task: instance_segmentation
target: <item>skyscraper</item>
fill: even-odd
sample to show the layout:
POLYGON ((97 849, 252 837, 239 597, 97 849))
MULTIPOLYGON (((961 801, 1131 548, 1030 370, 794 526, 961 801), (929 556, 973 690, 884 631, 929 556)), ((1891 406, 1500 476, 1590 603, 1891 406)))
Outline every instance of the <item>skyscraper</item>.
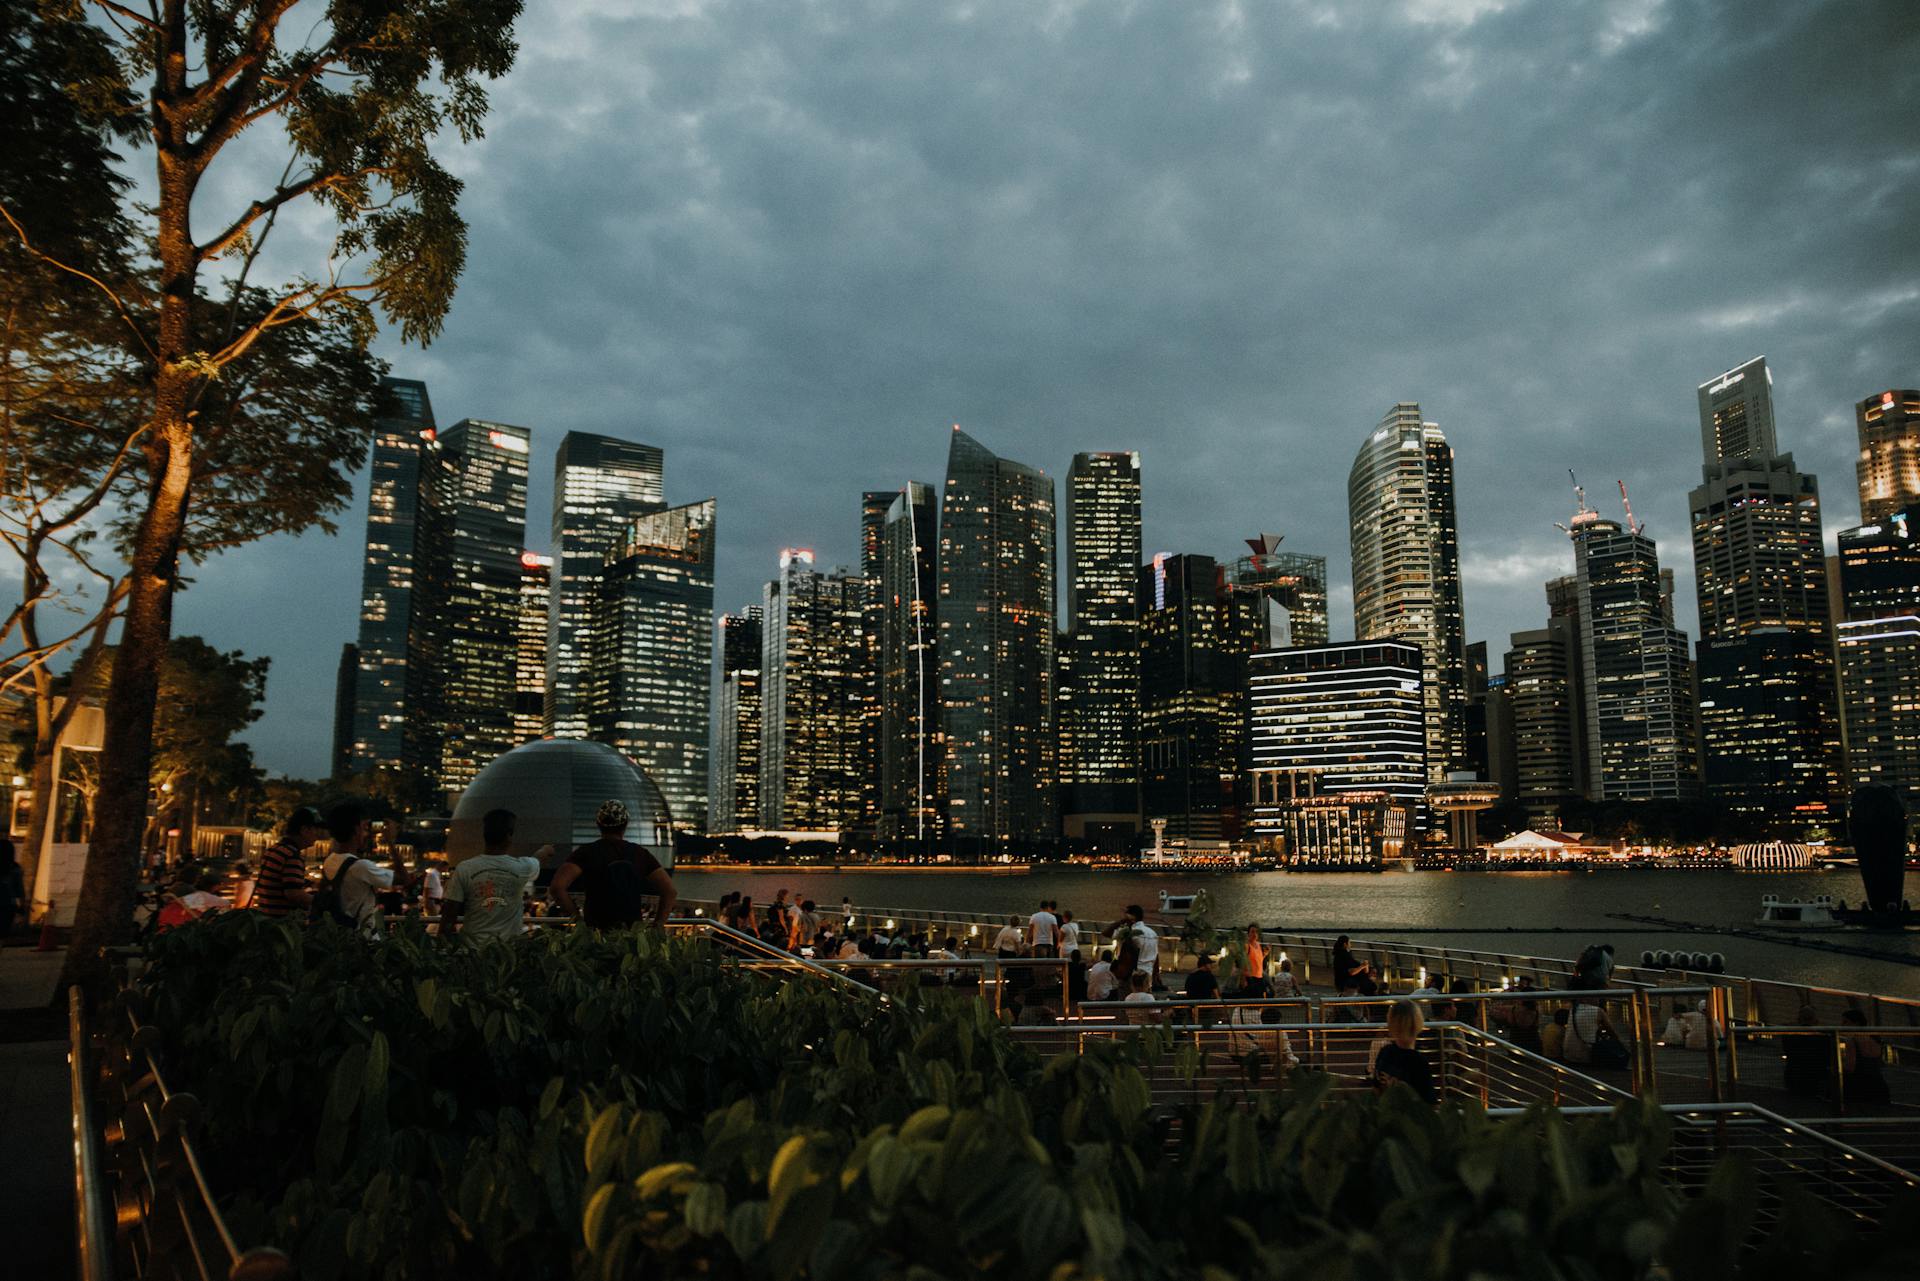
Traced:
POLYGON ((513 742, 516 746, 542 737, 546 702, 551 586, 553 558, 530 550, 522 552, 518 615, 513 712, 513 742))
POLYGON ((1138 830, 1139 796, 1140 634, 1137 580, 1140 572, 1142 491, 1138 452, 1076 453, 1066 482, 1068 631, 1061 641, 1061 681, 1055 690, 1063 823, 1068 836, 1108 835, 1120 839, 1138 830))
POLYGON ((1700 626, 1698 707, 1706 760, 1705 793, 1736 810, 1796 824, 1823 818, 1837 774, 1839 736, 1834 709, 1830 621, 1817 478, 1797 472, 1792 455, 1757 451, 1777 449, 1770 379, 1762 357, 1701 387, 1701 434, 1705 447, 1751 451, 1705 456, 1701 483, 1689 496, 1700 626))
POLYGON ((1166 820, 1166 834, 1180 839, 1218 841, 1241 834, 1236 793, 1244 735, 1246 654, 1232 632, 1223 576, 1215 560, 1204 555, 1159 555, 1137 571, 1140 605, 1140 766, 1142 814, 1147 821, 1166 820))
POLYGON ((943 741, 940 731, 940 673, 937 653, 936 578, 937 514, 933 488, 923 483, 909 482, 890 503, 883 532, 880 603, 879 699, 881 707, 879 831, 883 837, 923 840, 940 836, 943 830, 943 741))
POLYGON ((1284 535, 1267 532, 1246 541, 1251 553, 1233 562, 1226 572, 1227 587, 1249 633, 1245 639, 1249 651, 1327 644, 1329 638, 1325 557, 1278 550, 1284 535))
POLYGON ((421 456, 413 619, 409 631, 408 753, 436 792, 457 793, 493 758, 513 746, 514 664, 505 659, 516 652, 530 435, 527 428, 467 418, 438 433, 421 456))
POLYGON ((1887 390, 1856 404, 1856 421, 1860 452, 1857 467, 1862 525, 1870 525, 1886 521, 1897 511, 1920 504, 1920 389, 1887 390))
POLYGON ((1699 385, 1697 394, 1703 456, 1710 461, 1723 459, 1770 458, 1777 454, 1771 374, 1764 356, 1755 358, 1699 385))
POLYGON ((1553 820, 1564 802, 1585 793, 1584 693, 1577 676, 1581 640, 1575 617, 1551 617, 1546 628, 1512 633, 1504 661, 1505 693, 1511 710, 1516 794, 1534 820, 1553 820))
POLYGON ((354 707, 358 684, 358 647, 350 642, 343 645, 336 673, 333 733, 329 762, 329 777, 337 780, 346 778, 351 771, 354 707))
POLYGON ((877 834, 881 810, 883 709, 880 689, 884 624, 882 591, 886 519, 898 491, 863 491, 861 503, 860 566, 863 583, 861 638, 863 657, 860 696, 861 733, 857 769, 861 782, 859 815, 853 826, 863 834, 877 834))
POLYGON ((587 661, 582 686, 589 736, 615 747, 645 769, 665 794, 677 830, 700 831, 706 826, 716 518, 714 499, 643 514, 631 520, 621 538, 606 549, 588 640, 587 661))
POLYGON ((1426 706, 1421 687, 1425 655, 1417 645, 1388 642, 1357 642, 1260 652, 1249 659, 1251 828, 1262 843, 1283 842, 1289 856, 1377 863, 1385 846, 1396 850, 1411 829, 1410 817, 1427 795, 1426 706))
POLYGON ((940 529, 938 623, 950 828, 965 853, 987 853, 983 843, 1049 835, 1055 830, 1055 751, 1050 715, 1055 668, 1055 512, 1053 483, 1043 472, 996 456, 956 426, 952 433, 940 529))
POLYGON ((765 586, 761 669, 763 677, 759 790, 760 826, 766 830, 839 831, 853 827, 862 819, 865 785, 862 769, 866 678, 862 627, 865 598, 865 576, 845 569, 815 571, 811 550, 789 548, 781 554, 780 576, 765 586))
POLYGON ((1418 403, 1402 402, 1389 411, 1361 447, 1348 477, 1356 640, 1400 639, 1419 646, 1424 656, 1423 689, 1427 701, 1428 781, 1439 782, 1464 756, 1465 636, 1454 500, 1453 453, 1438 425, 1423 421, 1418 403))
POLYGON ((721 676, 717 692, 713 751, 710 767, 710 832, 727 833, 756 829, 759 823, 758 790, 761 712, 762 606, 754 606, 720 618, 721 676))
POLYGON ((663 509, 663 452, 654 446, 582 432, 570 432, 562 439, 555 461, 551 517, 553 563, 547 653, 545 732, 558 737, 583 737, 587 731, 586 719, 579 705, 585 660, 584 634, 590 626, 607 549, 627 533, 634 517, 663 509))
POLYGON ((1879 520, 1839 534, 1839 557, 1844 618, 1835 627, 1848 786, 1884 785, 1901 791, 1911 817, 1920 816, 1920 501, 1879 520))
POLYGON ((366 542, 357 650, 358 656, 347 773, 379 768, 400 769, 405 765, 409 639, 416 574, 416 533, 422 452, 435 435, 435 423, 426 385, 418 380, 383 378, 384 403, 376 423, 371 459, 366 542))
POLYGON ((1640 530, 1603 518, 1583 504, 1570 529, 1576 557, 1581 633, 1581 666, 1586 684, 1588 795, 1596 800, 1694 800, 1699 794, 1698 757, 1694 736, 1687 636, 1670 625, 1662 605, 1661 575, 1655 543, 1640 530))

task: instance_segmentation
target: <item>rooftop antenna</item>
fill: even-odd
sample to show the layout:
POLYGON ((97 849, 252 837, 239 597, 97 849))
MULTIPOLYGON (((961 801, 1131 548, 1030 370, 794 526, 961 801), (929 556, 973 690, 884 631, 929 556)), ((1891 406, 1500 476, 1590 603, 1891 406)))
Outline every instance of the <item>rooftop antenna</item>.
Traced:
POLYGON ((1643 532, 1645 526, 1636 520, 1633 515, 1628 494, 1628 490, 1624 480, 1618 480, 1618 485, 1626 517, 1626 524, 1629 532, 1637 536, 1643 532))

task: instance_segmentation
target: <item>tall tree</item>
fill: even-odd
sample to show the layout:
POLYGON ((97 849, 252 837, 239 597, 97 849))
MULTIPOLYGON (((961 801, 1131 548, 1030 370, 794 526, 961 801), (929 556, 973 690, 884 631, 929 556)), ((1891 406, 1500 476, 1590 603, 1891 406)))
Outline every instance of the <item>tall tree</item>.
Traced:
MULTIPOLYGON (((374 331, 376 306, 409 341, 427 342, 440 330, 464 261, 467 232, 456 208, 461 185, 435 158, 444 131, 469 141, 478 134, 488 104, 484 84, 510 68, 519 0, 62 0, 66 22, 96 21, 113 36, 115 62, 74 84, 75 93, 106 119, 127 119, 125 101, 135 101, 153 160, 150 296, 132 296, 97 281, 146 348, 146 422, 139 442, 141 494, 132 511, 120 657, 114 666, 93 838, 69 960, 70 977, 99 973, 98 949, 129 936, 131 902, 146 808, 155 698, 193 511, 205 405, 233 366, 273 336, 324 316, 350 328, 363 347, 374 331), (249 277, 282 210, 315 203, 334 220, 336 234, 322 269, 259 293, 260 306, 242 305, 249 277), (224 191, 244 184, 240 169, 268 143, 273 134, 292 152, 283 169, 212 220, 202 185, 217 158, 242 151, 222 171, 224 191), (236 305, 211 307, 202 292, 203 273, 230 278, 236 305)), ((30 252, 65 271, 82 273, 10 214, 7 218, 30 252)))

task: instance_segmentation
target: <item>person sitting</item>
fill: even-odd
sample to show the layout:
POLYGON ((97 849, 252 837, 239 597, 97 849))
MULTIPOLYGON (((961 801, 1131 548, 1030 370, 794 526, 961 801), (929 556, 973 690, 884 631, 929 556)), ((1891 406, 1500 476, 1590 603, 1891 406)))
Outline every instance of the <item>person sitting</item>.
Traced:
MULTIPOLYGON (((1530 999, 1510 999, 1496 1005, 1495 1014, 1507 1039, 1517 1047, 1537 1053, 1542 1052, 1539 1006, 1537 1001, 1530 999)), ((1522 974, 1512 989, 1517 994, 1535 991, 1532 978, 1522 974)))
POLYGON ((1270 996, 1276 999, 1297 999, 1303 996, 1303 990, 1294 973, 1290 958, 1282 958, 1279 963, 1278 971, 1270 979, 1270 996))
POLYGON ((1341 996, 1373 995, 1379 990, 1370 964, 1359 960, 1351 948, 1349 936, 1341 935, 1336 939, 1333 956, 1333 969, 1336 993, 1341 996))
POLYGON ((1570 1018, 1567 1010, 1561 1009, 1554 1012, 1552 1021, 1544 1026, 1540 1031, 1541 1053, 1550 1059, 1559 1060, 1563 1058, 1566 1033, 1570 1018))
POLYGON ((1438 1103, 1438 1096, 1432 1072, 1424 1054, 1416 1048, 1416 1042, 1424 1027, 1424 1018, 1418 1005, 1409 999, 1396 1000, 1388 1011, 1386 1024, 1389 1041, 1374 1058, 1373 1073, 1376 1086, 1383 1091, 1396 1084, 1404 1085, 1429 1104, 1438 1103))
POLYGON ((1113 953, 1109 950, 1102 952, 1098 961, 1086 971, 1086 1001, 1101 1002, 1117 999, 1121 986, 1121 979, 1115 972, 1113 953))
POLYGON ((1219 984, 1213 969, 1214 959, 1209 953, 1201 952, 1197 959, 1195 970, 1188 975, 1184 987, 1184 997, 1194 1000, 1217 1000, 1220 996, 1219 984))
MULTIPOLYGON (((1157 1003, 1151 989, 1151 974, 1145 969, 1134 970, 1129 979, 1129 992, 1123 1002, 1132 1005, 1144 1005, 1150 1007, 1157 1003)), ((1150 1009, 1136 1011, 1127 1011, 1127 1022, 1139 1024, 1160 1022, 1159 1013, 1150 1009)))

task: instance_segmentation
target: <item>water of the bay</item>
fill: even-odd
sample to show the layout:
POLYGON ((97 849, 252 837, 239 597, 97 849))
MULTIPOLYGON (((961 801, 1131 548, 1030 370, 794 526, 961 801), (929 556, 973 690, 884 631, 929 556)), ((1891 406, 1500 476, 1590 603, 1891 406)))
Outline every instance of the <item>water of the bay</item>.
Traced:
POLYGON ((1643 949, 1721 952, 1729 973, 1900 996, 1920 996, 1920 965, 1794 947, 1786 936, 1815 939, 1907 958, 1920 958, 1920 933, 1846 931, 1781 932, 1781 942, 1696 931, 1659 931, 1610 918, 1612 913, 1662 917, 1707 926, 1752 927, 1764 893, 1791 899, 1824 894, 1857 903, 1863 894, 1852 871, 1789 873, 1675 870, 1464 873, 1392 871, 1374 874, 1229 874, 1206 876, 1048 868, 1012 875, 950 871, 703 868, 686 865, 674 873, 683 895, 706 900, 736 889, 764 904, 781 888, 836 908, 844 896, 867 912, 888 908, 965 913, 1030 913, 1041 899, 1053 899, 1085 921, 1110 922, 1131 902, 1156 911, 1160 892, 1209 891, 1215 924, 1238 925, 1253 921, 1274 930, 1342 930, 1359 937, 1518 954, 1571 958, 1590 942, 1612 942, 1623 960, 1637 962, 1643 949))

